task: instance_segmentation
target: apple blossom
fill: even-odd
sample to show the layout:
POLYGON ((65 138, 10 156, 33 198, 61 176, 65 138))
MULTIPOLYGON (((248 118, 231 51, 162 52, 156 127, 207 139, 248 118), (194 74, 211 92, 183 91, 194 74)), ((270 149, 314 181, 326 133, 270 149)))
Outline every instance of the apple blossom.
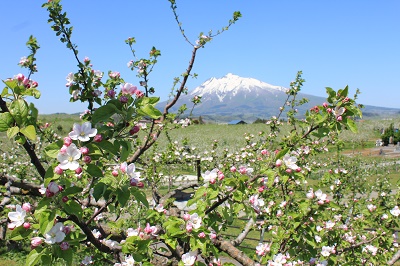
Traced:
POLYGON ((126 83, 122 85, 120 85, 122 94, 128 95, 132 95, 137 91, 137 87, 135 86, 130 83, 126 83))
POLYGON ((91 256, 85 256, 83 260, 81 261, 81 265, 88 265, 93 264, 93 261, 91 256))
POLYGON ((66 86, 68 87, 72 85, 74 81, 74 75, 73 73, 69 73, 66 78, 67 81, 66 86))
POLYGON ((334 247, 327 246, 323 246, 322 248, 321 255, 326 257, 330 255, 332 253, 334 253, 334 247))
POLYGON ((197 257, 194 252, 189 252, 182 255, 182 261, 184 265, 185 266, 190 266, 194 265, 194 264, 196 261, 197 257))
POLYGON ((391 210, 390 211, 390 212, 393 216, 398 217, 400 214, 400 210, 398 206, 396 206, 391 210))
POLYGON ((202 223, 202 218, 196 213, 192 213, 194 214, 190 215, 190 220, 193 224, 193 228, 196 229, 200 228, 202 223))
POLYGON ((81 156, 81 152, 77 147, 76 145, 72 143, 72 144, 67 148, 65 153, 59 153, 56 159, 60 162, 59 167, 64 170, 68 169, 72 170, 76 170, 79 166, 79 164, 77 161, 81 156))
POLYGON ((10 212, 8 213, 8 217, 11 222, 10 225, 14 228, 23 225, 25 219, 26 213, 26 212, 20 205, 16 205, 16 209, 15 212, 10 212))
POLYGON ((59 243, 63 241, 66 235, 65 234, 63 231, 64 226, 63 225, 61 222, 57 222, 50 230, 50 231, 45 234, 45 242, 49 244, 59 243))
POLYGON ((289 154, 285 154, 283 158, 282 159, 284 163, 289 169, 296 170, 298 169, 298 166, 296 165, 297 159, 295 156, 290 156, 289 154))
POLYGON ((270 252, 270 244, 266 243, 259 243, 256 247, 256 254, 259 256, 264 256, 266 254, 270 252))
POLYGON ((81 125, 77 123, 74 123, 73 128, 73 132, 72 130, 69 134, 69 137, 73 140, 79 140, 83 142, 86 142, 90 140, 90 137, 92 137, 96 136, 97 132, 97 129, 92 127, 90 122, 85 122, 81 125))
POLYGON ((211 171, 207 171, 203 174, 201 174, 205 183, 206 183, 210 182, 208 183, 214 184, 218 176, 218 169, 214 169, 211 171))

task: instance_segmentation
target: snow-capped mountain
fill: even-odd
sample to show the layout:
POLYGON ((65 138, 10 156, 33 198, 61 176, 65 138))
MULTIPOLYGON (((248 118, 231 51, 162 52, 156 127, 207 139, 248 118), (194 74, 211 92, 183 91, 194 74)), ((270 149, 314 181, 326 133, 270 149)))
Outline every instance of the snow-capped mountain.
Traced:
POLYGON ((273 94, 286 91, 286 89, 282 87, 272 85, 258 80, 253 78, 243 78, 233 74, 229 73, 227 75, 219 79, 213 77, 206 81, 200 86, 191 91, 190 96, 196 96, 196 95, 204 97, 217 95, 220 102, 232 100, 232 98, 236 96, 239 93, 251 94, 256 97, 265 92, 269 92, 273 94))
MULTIPOLYGON (((182 95, 171 111, 174 112, 185 103, 188 109, 184 115, 188 116, 193 106, 192 100, 194 96, 201 96, 201 103, 194 108, 192 115, 195 117, 202 116, 203 119, 210 122, 227 122, 236 119, 243 120, 250 123, 254 121, 258 118, 267 119, 279 113, 279 107, 284 106, 287 98, 286 88, 269 84, 253 78, 245 78, 230 73, 221 78, 212 77, 193 90, 189 91, 187 95, 182 95)), ((299 93, 297 99, 307 98, 309 102, 297 108, 299 113, 304 115, 305 111, 316 105, 321 105, 326 99, 322 97, 299 93)), ((363 110, 364 115, 371 116, 386 114, 391 115, 395 113, 399 114, 399 109, 370 106, 366 106, 363 110)), ((162 110, 167 102, 159 103, 158 107, 162 110)))

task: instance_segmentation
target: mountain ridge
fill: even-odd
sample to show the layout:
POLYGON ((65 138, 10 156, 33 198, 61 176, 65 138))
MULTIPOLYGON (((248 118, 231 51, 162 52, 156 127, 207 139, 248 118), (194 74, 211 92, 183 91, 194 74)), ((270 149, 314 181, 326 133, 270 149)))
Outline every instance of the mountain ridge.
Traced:
MULTIPOLYGON (((186 104, 188 109, 183 116, 188 116, 193 105, 192 100, 194 96, 201 96, 201 103, 196 106, 191 114, 194 116, 202 116, 203 119, 216 122, 227 122, 236 119, 251 122, 259 118, 264 119, 268 119, 272 116, 278 114, 279 110, 285 103, 287 96, 286 92, 287 88, 270 84, 253 78, 245 78, 229 73, 220 78, 212 77, 208 79, 199 86, 189 92, 185 95, 182 95, 171 111, 175 112, 181 105, 186 104)), ((364 115, 371 116, 388 116, 400 114, 400 109, 373 106, 367 105, 363 110, 364 115)), ((307 98, 308 102, 303 105, 298 107, 298 113, 303 114, 315 105, 320 105, 327 100, 326 98, 299 92, 297 99, 307 98)), ((162 102, 158 106, 165 105, 166 102, 162 102)))

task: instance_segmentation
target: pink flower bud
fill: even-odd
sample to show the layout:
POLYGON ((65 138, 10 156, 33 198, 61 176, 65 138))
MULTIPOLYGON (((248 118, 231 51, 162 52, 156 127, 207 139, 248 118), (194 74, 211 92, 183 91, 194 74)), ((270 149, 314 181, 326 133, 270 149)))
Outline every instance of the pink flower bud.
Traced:
POLYGON ((25 229, 30 229, 31 225, 29 222, 25 222, 24 221, 23 226, 25 229))
POLYGON ((342 119, 342 116, 339 116, 335 119, 339 122, 342 121, 343 117, 342 119))
POLYGON ((112 172, 112 175, 115 177, 117 177, 119 174, 118 170, 116 169, 115 168, 112 172))
POLYGON ((205 238, 205 236, 206 236, 204 232, 200 232, 198 235, 199 238, 205 238))
POLYGON ((133 135, 140 131, 140 127, 138 126, 134 126, 129 132, 130 135, 133 135))
POLYGON ((191 223, 188 223, 186 226, 186 230, 188 233, 192 232, 193 227, 191 223))
POLYGON ((89 153, 89 149, 85 146, 83 147, 81 147, 80 150, 83 155, 87 155, 89 153))
POLYGON ((186 221, 188 221, 190 218, 190 214, 187 214, 187 213, 183 215, 183 219, 186 221))
POLYGON ((56 166, 54 170, 54 174, 55 172, 56 174, 61 175, 63 172, 63 168, 62 170, 60 166, 56 166))
POLYGON ((94 138, 93 140, 96 142, 100 142, 104 139, 103 138, 101 134, 97 134, 94 138))
POLYGON ((285 170, 287 174, 288 172, 289 174, 292 173, 292 169, 289 168, 285 170))
POLYGON ((107 96, 111 97, 109 98, 114 98, 116 93, 114 90, 110 90, 107 92, 107 96))
POLYGON ((261 154, 264 155, 269 155, 269 152, 268 151, 264 149, 264 150, 261 151, 261 154))
POLYGON ((32 208, 31 204, 29 203, 25 203, 22 205, 22 209, 26 211, 27 212, 31 212, 32 208))
POLYGON ((138 184, 138 180, 134 178, 131 178, 130 181, 130 185, 133 186, 137 186, 138 184))
POLYGON ((14 225, 16 224, 11 223, 10 222, 7 226, 9 230, 14 230, 16 226, 14 225))
POLYGON ((50 198, 48 197, 53 197, 54 195, 55 194, 47 189, 46 190, 45 194, 46 196, 46 197, 50 198))
POLYGON ((246 174, 247 171, 245 167, 240 167, 239 172, 241 174, 246 174))
POLYGON ((60 148, 60 153, 63 154, 65 154, 67 150, 68 146, 64 145, 60 148))
POLYGON ((217 235, 215 233, 211 232, 209 236, 211 240, 212 240, 216 239, 217 235))
POLYGON ((39 237, 33 237, 31 240, 31 247, 34 248, 39 246, 43 243, 43 239, 39 237))
POLYGON ((221 180, 225 179, 224 178, 224 174, 223 173, 219 173, 218 175, 218 179, 221 180))
POLYGON ((331 108, 327 108, 327 112, 330 113, 332 112, 332 109, 331 108))
POLYGON ((32 83, 31 87, 34 88, 38 87, 38 82, 34 81, 32 81, 32 83))
POLYGON ((65 250, 64 251, 69 249, 70 246, 68 242, 62 242, 60 245, 61 250, 65 250))
POLYGON ((123 103, 123 104, 128 102, 128 98, 125 96, 121 96, 119 99, 120 102, 123 103))
POLYGON ((144 227, 144 232, 148 234, 151 234, 152 232, 152 230, 149 223, 147 223, 145 229, 144 227))
POLYGON ((120 166, 120 170, 124 173, 126 173, 127 169, 127 163, 122 163, 120 166))
POLYGON ((235 166, 232 166, 230 169, 231 172, 236 172, 236 170, 237 170, 235 166))
POLYGON ((21 82, 22 81, 23 81, 25 77, 24 76, 24 75, 20 73, 16 75, 17 80, 21 82))
POLYGON ((71 231, 71 227, 69 226, 64 226, 63 230, 62 230, 67 236, 71 231))
POLYGON ((282 164, 282 160, 280 159, 278 159, 275 164, 276 167, 280 167, 282 164))
POLYGON ((144 183, 140 181, 137 183, 137 187, 139 188, 143 188, 144 187, 144 183))
POLYGON ((68 196, 63 196, 62 199, 62 200, 65 204, 69 199, 68 196))
POLYGON ((92 160, 90 156, 87 155, 83 157, 83 161, 87 164, 89 164, 92 160))
POLYGON ((78 167, 75 171, 76 174, 78 175, 82 173, 83 169, 80 167, 78 167))
POLYGON ((69 147, 72 142, 72 139, 69 137, 64 137, 63 141, 64 139, 64 145, 68 147, 68 145, 69 147))

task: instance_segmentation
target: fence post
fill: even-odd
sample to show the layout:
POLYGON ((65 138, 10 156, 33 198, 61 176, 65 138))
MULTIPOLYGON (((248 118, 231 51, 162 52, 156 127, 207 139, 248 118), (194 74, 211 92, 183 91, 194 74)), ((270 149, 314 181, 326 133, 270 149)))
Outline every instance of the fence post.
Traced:
POLYGON ((200 182, 201 174, 200 159, 196 159, 196 164, 197 176, 197 180, 199 184, 200 182))

